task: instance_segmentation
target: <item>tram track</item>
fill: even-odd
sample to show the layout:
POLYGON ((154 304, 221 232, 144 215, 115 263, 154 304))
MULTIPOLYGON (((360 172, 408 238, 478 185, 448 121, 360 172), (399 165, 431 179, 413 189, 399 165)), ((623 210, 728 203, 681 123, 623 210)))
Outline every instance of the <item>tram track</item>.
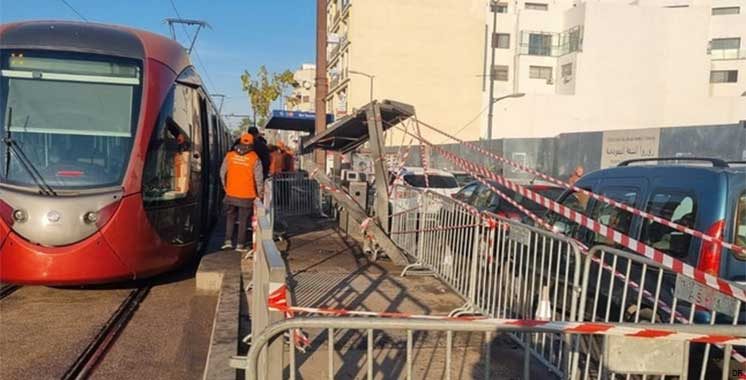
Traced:
POLYGON ((151 289, 151 285, 147 285, 142 287, 132 290, 95 336, 89 343, 69 368, 65 372, 62 377, 63 380, 81 379, 85 379, 89 378, 98 365, 105 357, 107 353, 133 316, 142 302, 149 293, 151 289))
POLYGON ((4 299, 5 298, 13 293, 21 287, 20 285, 8 284, 3 284, 0 288, 0 300, 4 299))

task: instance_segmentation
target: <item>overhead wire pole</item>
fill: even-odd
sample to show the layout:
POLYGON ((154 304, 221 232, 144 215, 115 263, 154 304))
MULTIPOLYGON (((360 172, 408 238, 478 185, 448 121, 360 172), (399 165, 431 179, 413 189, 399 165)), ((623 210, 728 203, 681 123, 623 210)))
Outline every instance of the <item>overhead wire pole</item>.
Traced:
POLYGON ((222 109, 226 96, 227 95, 221 94, 213 94, 215 93, 209 95, 214 98, 220 98, 220 103, 218 109, 218 114, 221 114, 222 109))
MULTIPOLYGON (((173 25, 176 24, 195 26, 197 27, 195 34, 192 36, 187 33, 187 36, 191 39, 189 48, 187 50, 189 55, 191 54, 197 38, 201 29, 204 28, 212 28, 207 22, 200 20, 184 19, 179 16, 178 18, 166 18, 165 20, 168 24, 171 30, 173 39, 176 39, 175 31, 173 25)), ((186 34, 186 29, 184 26, 184 30, 186 34)))
MULTIPOLYGON (((327 75, 326 77, 327 65, 326 57, 327 37, 327 19, 326 14, 327 0, 316 0, 316 7, 316 69, 315 108, 315 133, 318 134, 326 130, 326 98, 328 90, 327 75)), ((314 153, 315 161, 322 172, 326 172, 326 159, 324 151, 320 149, 316 149, 314 153)))

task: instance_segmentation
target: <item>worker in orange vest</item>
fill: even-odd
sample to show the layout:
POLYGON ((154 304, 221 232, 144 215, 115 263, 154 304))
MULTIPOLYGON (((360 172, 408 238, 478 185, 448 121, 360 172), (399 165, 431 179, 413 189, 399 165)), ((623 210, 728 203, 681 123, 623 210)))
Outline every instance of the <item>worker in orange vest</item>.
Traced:
POLYGON ((238 216, 238 228, 235 249, 240 252, 248 251, 245 245, 247 230, 247 224, 253 213, 254 200, 257 198, 261 199, 263 194, 263 171, 261 161, 253 148, 254 138, 250 133, 243 133, 234 149, 227 153, 221 166, 220 173, 222 183, 226 193, 224 200, 227 210, 226 231, 225 242, 221 249, 233 249, 232 240, 236 220, 238 216))
POLYGON ((283 165, 284 171, 289 172, 294 172, 295 170, 295 157, 293 152, 290 148, 286 146, 283 153, 283 161, 284 161, 283 165))
POLYGON ((280 141, 274 146, 270 147, 270 165, 269 174, 272 176, 284 171, 285 162, 284 164, 285 157, 284 152, 284 144, 280 141))

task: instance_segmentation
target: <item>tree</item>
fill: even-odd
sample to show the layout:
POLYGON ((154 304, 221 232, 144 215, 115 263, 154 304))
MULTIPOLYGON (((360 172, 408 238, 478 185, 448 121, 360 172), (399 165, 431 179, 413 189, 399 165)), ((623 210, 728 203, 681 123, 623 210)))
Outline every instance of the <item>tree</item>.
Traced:
POLYGON ((297 100, 289 96, 284 95, 286 89, 290 86, 295 87, 299 84, 294 80, 292 71, 286 70, 279 74, 275 73, 270 74, 264 65, 261 65, 254 77, 246 70, 241 76, 242 88, 248 95, 253 114, 254 123, 265 124, 271 113, 270 107, 272 102, 281 96, 285 96, 285 101, 289 104, 294 104, 297 100))

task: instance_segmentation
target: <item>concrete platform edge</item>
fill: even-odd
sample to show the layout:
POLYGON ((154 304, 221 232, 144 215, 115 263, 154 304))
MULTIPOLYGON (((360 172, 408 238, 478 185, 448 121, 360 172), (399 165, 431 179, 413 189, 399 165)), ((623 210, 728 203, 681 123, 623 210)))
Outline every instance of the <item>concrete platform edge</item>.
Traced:
POLYGON ((206 380, 235 380, 237 375, 236 370, 228 365, 231 357, 237 354, 238 346, 241 289, 240 254, 234 251, 221 251, 206 255, 202 258, 196 276, 196 286, 198 290, 218 292, 218 301, 216 307, 208 352, 204 372, 202 378, 206 380))

